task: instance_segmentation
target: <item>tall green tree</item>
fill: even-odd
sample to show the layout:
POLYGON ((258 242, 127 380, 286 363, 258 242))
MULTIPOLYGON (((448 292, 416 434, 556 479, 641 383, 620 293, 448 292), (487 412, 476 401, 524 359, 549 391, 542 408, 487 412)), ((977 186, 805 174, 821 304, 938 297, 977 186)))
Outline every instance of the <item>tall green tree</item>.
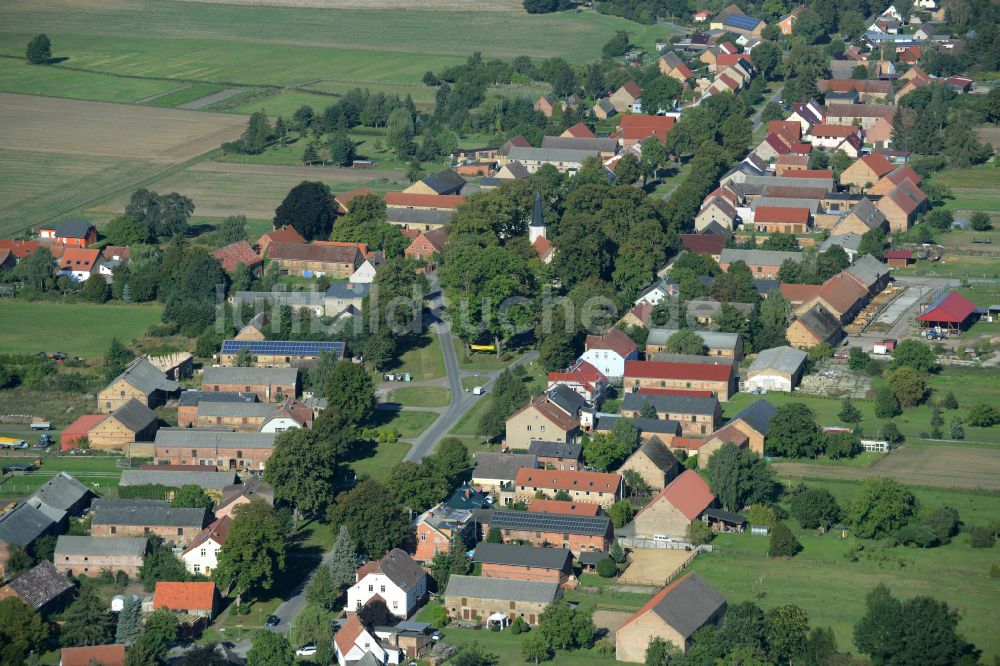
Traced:
POLYGON ((760 456, 748 450, 727 443, 718 449, 710 458, 706 469, 709 486, 726 510, 737 511, 748 505, 758 503, 768 503, 776 497, 780 487, 775 479, 773 471, 760 456))
POLYGON ((336 213, 333 195, 328 185, 319 181, 304 181, 291 189, 275 212, 273 223, 276 229, 289 225, 296 229, 307 241, 315 239, 326 239, 330 235, 336 213))
POLYGON ((563 649, 574 649, 589 646, 593 639, 595 629, 590 612, 572 606, 561 599, 547 606, 540 616, 537 630, 547 641, 552 647, 563 649))
POLYGON ((814 457, 823 451, 823 442, 820 430, 815 419, 815 415, 809 407, 803 403, 791 403, 780 406, 771 420, 768 436, 768 449, 776 455, 791 457, 814 457))
POLYGON ((878 538, 889 534, 910 522, 918 512, 919 502, 909 489, 890 477, 879 477, 863 480, 857 498, 851 503, 846 515, 847 520, 851 523, 857 536, 861 538, 878 538))
POLYGON ((265 111, 262 110, 252 113, 249 119, 247 128, 243 134, 240 141, 244 151, 251 154, 257 154, 263 151, 271 140, 272 130, 265 111))
POLYGON ((768 654, 775 664, 791 664, 802 655, 805 649, 809 630, 807 613, 801 608, 795 605, 785 605, 768 610, 766 614, 768 654))
POLYGON ((81 587, 77 597, 64 613, 60 640, 64 645, 75 646, 100 645, 108 643, 113 639, 115 632, 114 621, 108 609, 108 605, 92 584, 86 584, 81 587))
POLYGON ((43 34, 38 34, 29 41, 26 51, 26 58, 29 64, 39 65, 40 64, 47 64, 52 60, 51 42, 47 35, 43 34))
POLYGON ((264 473, 264 480, 274 488, 275 499, 288 504, 298 512, 311 516, 321 515, 333 499, 333 487, 337 472, 337 459, 329 441, 323 440, 316 431, 297 428, 292 428, 278 434, 274 441, 274 449, 264 473))
POLYGON ((407 512, 395 499, 391 491, 374 480, 361 481, 354 489, 340 495, 328 511, 328 521, 335 526, 346 525, 356 540, 359 548, 372 558, 380 557, 392 548, 406 545, 412 541, 412 530, 407 512))
POLYGON ((289 535, 286 527, 271 506, 261 500, 255 500, 236 508, 233 513, 234 517, 226 541, 226 546, 219 554, 217 566, 213 573, 214 578, 221 588, 236 590, 238 598, 245 592, 256 589, 270 589, 276 574, 285 568, 286 543, 289 535))
POLYGON ((338 531, 338 535, 333 547, 329 566, 334 583, 341 589, 349 586, 355 582, 357 558, 357 547, 347 525, 343 523, 338 531))
POLYGON ((42 651, 49 634, 48 626, 43 620, 38 612, 26 604, 19 597, 8 597, 0 601, 0 662, 14 666, 22 666, 29 654, 42 651))
POLYGON ((267 631, 262 630, 255 633, 251 641, 251 647, 247 655, 247 666, 293 666, 295 662, 294 650, 285 635, 277 632, 267 631))
POLYGON ((214 502, 212 498, 199 486, 194 484, 185 484, 177 490, 171 503, 172 506, 183 508, 199 508, 212 509, 214 502))
POLYGON ((131 595, 126 597, 126 599, 122 610, 119 614, 115 637, 115 642, 130 645, 135 642, 141 637, 143 629, 141 600, 137 596, 131 595))
POLYGON ((329 403, 326 409, 332 409, 338 412, 351 424, 359 426, 368 422, 374 412, 375 406, 374 385, 370 375, 362 365, 348 362, 339 362, 328 379, 324 388, 324 395, 329 403))

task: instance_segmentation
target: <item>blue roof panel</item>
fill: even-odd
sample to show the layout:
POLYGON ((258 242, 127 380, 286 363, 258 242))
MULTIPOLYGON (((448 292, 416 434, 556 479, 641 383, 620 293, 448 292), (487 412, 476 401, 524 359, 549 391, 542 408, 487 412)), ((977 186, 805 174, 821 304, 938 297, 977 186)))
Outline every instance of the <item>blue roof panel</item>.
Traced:
POLYGON ((221 354, 235 354, 244 349, 248 349, 252 354, 302 356, 318 356, 320 352, 334 352, 338 357, 343 358, 345 350, 345 343, 338 341, 330 342, 308 341, 278 341, 236 340, 224 340, 221 354))
POLYGON ((749 30, 753 30, 761 21, 758 19, 752 17, 740 15, 733 15, 726 18, 724 22, 724 26, 729 26, 740 29, 749 30))

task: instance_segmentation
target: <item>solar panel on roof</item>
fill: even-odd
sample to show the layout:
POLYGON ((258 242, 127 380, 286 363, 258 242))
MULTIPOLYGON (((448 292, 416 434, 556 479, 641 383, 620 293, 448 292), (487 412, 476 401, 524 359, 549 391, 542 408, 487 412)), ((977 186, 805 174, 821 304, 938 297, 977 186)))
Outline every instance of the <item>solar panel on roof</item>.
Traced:
POLYGON ((307 355, 315 356, 322 352, 332 352, 341 357, 344 355, 345 343, 338 341, 331 342, 309 341, 285 341, 225 340, 222 346, 222 354, 235 354, 243 349, 247 349, 253 354, 276 355, 303 356, 307 355))
POLYGON ((761 20, 751 17, 738 15, 734 15, 727 18, 724 24, 730 26, 742 29, 751 30, 755 28, 761 20))

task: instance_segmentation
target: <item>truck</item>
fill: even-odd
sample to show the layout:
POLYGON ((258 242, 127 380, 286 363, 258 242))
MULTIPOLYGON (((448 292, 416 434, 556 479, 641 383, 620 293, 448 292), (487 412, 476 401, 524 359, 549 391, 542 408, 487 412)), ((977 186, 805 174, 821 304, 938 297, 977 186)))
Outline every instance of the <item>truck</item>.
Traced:
POLYGON ((28 448, 28 444, 25 440, 7 437, 0 437, 0 448, 15 449, 19 449, 28 448))
POLYGON ((30 425, 30 429, 34 431, 43 430, 51 430, 51 423, 46 421, 39 421, 37 422, 32 422, 30 425))

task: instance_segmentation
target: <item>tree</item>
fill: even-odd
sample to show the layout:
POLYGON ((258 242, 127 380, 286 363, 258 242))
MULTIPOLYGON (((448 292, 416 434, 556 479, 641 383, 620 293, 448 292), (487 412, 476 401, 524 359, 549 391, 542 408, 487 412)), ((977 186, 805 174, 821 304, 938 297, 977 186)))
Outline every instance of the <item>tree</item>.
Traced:
POLYGON ((634 508, 627 499, 623 499, 614 503, 608 510, 608 514, 616 528, 621 528, 628 524, 632 519, 635 513, 634 508))
POLYGON ((709 459, 706 471, 709 485, 712 491, 726 510, 737 511, 751 504, 771 501, 779 491, 779 486, 774 477, 774 472, 759 455, 728 443, 718 449, 709 459))
POLYGON ((978 403, 969 409, 966 421, 970 426, 977 427, 986 428, 1000 423, 1000 411, 995 407, 987 403, 978 403))
POLYGON ((261 630, 255 633, 251 641, 251 647, 247 655, 247 666, 293 666, 295 662, 294 651, 287 638, 281 633, 261 630))
POLYGON ((358 618, 364 626, 381 626, 390 625, 396 620, 389 610, 384 600, 377 598, 373 598, 366 603, 358 612, 358 618))
POLYGON ((165 657, 167 649, 170 643, 176 640, 179 627, 177 616, 173 611, 167 608, 159 608, 145 618, 145 628, 139 642, 151 647, 155 653, 165 657))
POLYGON ((573 649, 588 646, 592 641, 595 629, 590 613, 579 608, 575 608, 563 600, 559 600, 546 607, 540 617, 537 630, 546 640, 550 646, 561 649, 573 649))
POLYGON ((907 366, 900 366, 888 374, 888 384, 899 404, 903 408, 911 408, 923 401, 927 391, 926 383, 923 376, 911 367, 907 366))
POLYGON ((85 281, 80 295, 86 300, 93 303, 105 303, 111 298, 111 290, 110 286, 101 275, 94 273, 85 281))
POLYGON ((530 634, 521 641, 521 654, 524 661, 531 663, 538 664, 543 661, 547 661, 553 658, 554 653, 544 636, 537 632, 530 634))
MULTIPOLYGON (((291 428, 275 436, 273 452, 265 469, 264 478, 274 489, 275 500, 288 503, 298 512, 311 516, 321 515, 333 499, 333 487, 337 471, 337 460, 329 440, 322 439, 317 431, 298 428, 291 428)), ((354 365, 349 363, 340 365, 354 365)))
POLYGON ((286 225, 291 225, 308 241, 318 238, 325 239, 329 237, 336 213, 333 194, 325 183, 317 181, 303 181, 289 192, 276 210, 273 223, 276 230, 286 225))
POLYGON ((115 642, 130 645, 139 639, 142 634, 143 629, 141 600, 135 595, 131 595, 126 597, 122 611, 119 614, 115 638, 115 642))
POLYGON ((949 391, 944 397, 941 403, 942 407, 946 409, 958 409, 959 404, 953 392, 949 391))
POLYGON ((311 604, 315 604, 327 610, 334 610, 341 591, 334 581, 331 569, 328 565, 321 563, 314 572, 306 588, 306 597, 311 604))
POLYGON ((48 626, 42 619, 39 613, 26 604, 19 597, 13 596, 0 600, 0 663, 20 666, 28 655, 34 652, 42 652, 49 633, 48 626))
POLYGON ((402 506, 394 499, 394 494, 376 481, 368 480, 361 482, 351 490, 340 495, 328 511, 327 518, 332 525, 346 525, 356 540, 359 548, 371 557, 379 557, 392 548, 404 545, 412 539, 412 530, 407 514, 402 506))
POLYGON ((691 544, 697 546, 707 543, 714 538, 714 533, 710 527, 703 521, 698 519, 693 519, 689 524, 686 530, 686 537, 691 544))
POLYGON ((353 163, 356 153, 356 147, 354 142, 345 134, 341 134, 332 138, 328 144, 330 152, 331 160, 335 165, 342 166, 348 166, 353 163))
POLYGON ((614 167, 615 177, 616 182, 632 185, 636 183, 642 175, 639 159, 633 153, 628 153, 622 157, 614 167))
POLYGON ((798 15, 795 21, 794 32, 796 37, 801 37, 806 44, 814 44, 818 42, 827 35, 829 24, 825 22, 821 16, 817 12, 806 6, 798 15))
POLYGON ((265 111, 261 110, 251 114, 247 127, 240 139, 240 145, 244 152, 251 154, 259 154, 265 149, 271 138, 272 130, 265 111))
POLYGON ((126 653, 125 666, 163 666, 165 653, 154 644, 143 639, 141 639, 126 649, 126 653))
POLYGON ((894 369, 903 366, 907 366, 917 371, 927 373, 936 371, 938 366, 935 353, 931 347, 922 341, 913 339, 908 339, 898 343, 892 353, 893 360, 890 366, 894 369))
POLYGON ((820 431, 815 419, 815 415, 809 407, 803 403, 789 403, 779 407, 771 420, 767 442, 769 451, 773 454, 791 457, 814 457, 822 451, 822 440, 820 431))
POLYGON ((230 662, 217 653, 218 644, 214 643, 208 644, 196 645, 187 650, 182 658, 177 662, 177 666, 228 666, 230 662))
POLYGON ((351 424, 359 426, 368 422, 374 412, 375 406, 375 391, 371 376, 362 365, 346 362, 340 362, 335 367, 324 387, 324 394, 328 402, 327 409, 338 411, 351 424))
POLYGON ((214 502, 212 498, 199 486, 194 484, 184 484, 177 490, 171 503, 172 507, 187 508, 199 508, 212 509, 214 502))
POLYGON ((881 418, 890 418, 901 413, 900 406, 895 394, 891 388, 886 386, 876 389, 874 399, 874 412, 876 417, 881 418))
POLYGON ((862 414, 859 409, 855 406, 853 402, 849 396, 845 396, 842 401, 842 405, 837 417, 841 422, 856 425, 863 419, 862 414))
POLYGON ((980 211, 975 211, 970 217, 970 224, 973 230, 978 231, 990 231, 993 227, 989 216, 987 213, 980 211))
POLYGON ((583 445, 584 458, 587 464, 600 471, 615 469, 623 463, 634 451, 637 444, 638 434, 630 420, 622 418, 611 432, 598 432, 584 438, 583 445), (624 424, 620 429, 619 424, 624 424))
POLYGON ((677 654, 677 650, 674 645, 660 636, 652 636, 647 645, 644 657, 644 662, 645 666, 667 666, 677 654))
POLYGON ((945 603, 927 596, 919 596, 903 601, 896 599, 884 584, 879 584, 866 595, 866 613, 858 621, 854 628, 854 642, 860 651, 870 656, 874 663, 889 666, 902 666, 906 664, 923 664, 934 666, 962 663, 964 657, 968 664, 977 661, 975 648, 957 632, 958 614, 945 603))
POLYGON ((756 70, 767 80, 773 80, 776 73, 781 62, 782 52, 781 47, 777 44, 771 41, 763 41, 756 46, 751 52, 751 62, 756 70))
POLYGON ((156 581, 182 582, 188 579, 188 574, 183 561, 175 554, 170 547, 166 546, 162 538, 153 535, 148 537, 150 544, 139 572, 139 577, 147 591, 154 591, 156 581))
POLYGON ((806 488, 800 490, 793 496, 790 505, 791 513, 805 530, 820 527, 828 529, 840 519, 841 510, 834 496, 826 488, 806 488))
POLYGON ((886 238, 885 233, 881 228, 874 228, 864 233, 859 244, 858 254, 863 255, 868 254, 882 261, 885 255, 886 238))
POLYGON ((288 536, 287 529, 273 508, 261 500, 254 500, 236 508, 233 513, 234 517, 226 541, 226 547, 220 552, 213 576, 221 588, 234 590, 240 595, 252 589, 270 589, 275 575, 285 567, 285 555, 288 536))
POLYGON ((683 91, 681 83, 673 78, 662 75, 658 75, 651 80, 644 83, 642 93, 642 102, 645 113, 655 115, 661 111, 668 112, 674 107, 674 100, 680 97, 683 91))
POLYGON ((194 204, 190 199, 175 192, 166 195, 162 195, 144 188, 140 188, 132 193, 125 209, 125 216, 135 220, 147 230, 146 236, 149 240, 180 235, 187 232, 189 219, 195 208, 194 204))
POLYGON ((454 666, 496 666, 500 661, 498 655, 488 652, 477 643, 471 643, 465 645, 454 654, 449 661, 454 666))
POLYGON ((526 12, 530 14, 538 14, 556 12, 559 6, 559 0, 523 0, 523 6, 526 12))
POLYGON ((431 572, 439 592, 443 592, 447 587, 451 574, 462 575, 468 573, 470 561, 466 554, 466 546, 461 539, 454 539, 447 551, 440 551, 435 554, 430 565, 431 572))
POLYGON ((796 539, 784 522, 777 522, 770 531, 768 554, 771 557, 792 557, 802 549, 801 543, 796 539))
POLYGON ((357 546, 351 535, 347 525, 341 525, 332 550, 329 566, 333 582, 340 590, 356 582, 357 546))
POLYGON ((627 558, 624 550, 616 539, 612 542, 608 552, 610 557, 618 564, 624 564, 627 558))
POLYGON ((146 243, 149 239, 149 229, 134 219, 126 215, 119 215, 112 220, 105 228, 103 232, 109 244, 112 245, 129 246, 142 243, 146 243))
POLYGON ((917 513, 919 506, 917 499, 907 488, 894 479, 887 477, 879 477, 863 480, 858 496, 851 504, 846 515, 847 520, 853 525, 856 535, 861 538, 878 538, 886 535, 908 523, 917 513))
POLYGON ((954 416, 950 425, 950 437, 954 440, 964 440, 964 429, 962 425, 962 421, 958 416, 954 416))
POLYGON ((29 64, 39 65, 40 64, 49 64, 52 58, 51 45, 50 39, 44 34, 38 34, 29 41, 26 51, 26 58, 29 64))
POLYGON ((626 487, 632 496, 645 496, 650 493, 650 489, 649 485, 638 471, 630 469, 623 472, 623 480, 626 487))
POLYGON ((769 609, 766 614, 767 629, 766 634, 769 655, 772 661, 777 664, 790 664, 800 656, 805 649, 808 631, 808 616, 804 610, 795 605, 787 605, 769 609))
POLYGON ((246 228, 247 222, 247 218, 243 215, 228 216, 218 227, 216 231, 221 241, 225 246, 239 241, 245 241, 248 237, 246 228))
POLYGON ((450 437, 442 439, 433 455, 425 457, 423 464, 429 467, 434 475, 442 479, 449 490, 458 486, 466 472, 472 469, 472 460, 467 447, 463 441, 454 437, 450 437))
POLYGON ((667 152, 663 145, 656 136, 649 136, 640 143, 641 153, 640 165, 642 170, 644 187, 649 179, 655 177, 657 170, 667 159, 667 152))
POLYGON ((503 543, 503 539, 502 534, 499 528, 494 527, 490 527, 487 534, 485 541, 488 543, 503 543))
POLYGON ((617 31, 615 35, 603 46, 602 50, 604 57, 609 58, 621 57, 625 54, 629 46, 629 34, 625 31, 617 31))
POLYGON ((663 351, 675 354, 702 355, 707 355, 707 348, 703 339, 697 332, 691 329, 682 329, 673 334, 666 340, 663 351))
POLYGON ((315 141, 309 141, 304 148, 301 160, 305 165, 311 165, 321 161, 318 143, 315 141))
POLYGON ((108 643, 113 639, 115 631, 114 621, 107 607, 107 603, 100 596, 93 585, 86 584, 81 587, 77 598, 64 613, 60 640, 64 645, 75 646, 100 645, 108 643))

